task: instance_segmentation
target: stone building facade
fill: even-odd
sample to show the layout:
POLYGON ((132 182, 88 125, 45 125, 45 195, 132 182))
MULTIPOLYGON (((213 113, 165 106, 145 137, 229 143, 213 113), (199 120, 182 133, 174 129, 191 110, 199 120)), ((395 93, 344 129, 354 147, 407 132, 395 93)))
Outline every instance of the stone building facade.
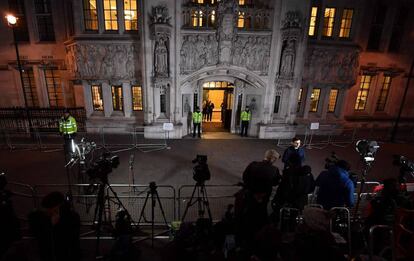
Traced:
MULTIPOLYGON (((170 122, 175 125, 170 137, 180 138, 188 134, 191 123, 190 117, 196 106, 203 108, 209 91, 219 90, 223 91, 223 103, 215 108, 224 108, 226 129, 234 134, 239 131, 241 110, 248 104, 253 111, 248 135, 264 138, 273 138, 294 134, 296 125, 317 122, 328 125, 357 126, 381 125, 390 126, 398 114, 413 58, 414 28, 412 1, 336 0, 307 1, 299 0, 147 0, 10 0, 0 2, 1 9, 15 13, 20 17, 17 35, 21 58, 24 65, 24 88, 20 83, 13 46, 13 33, 6 23, 0 24, 0 33, 5 36, 0 41, 0 86, 3 91, 0 100, 2 107, 24 106, 23 88, 26 93, 28 106, 51 107, 85 107, 88 119, 87 125, 90 132, 104 126, 117 131, 129 130, 135 126, 145 126, 146 137, 158 137, 164 123, 170 122)), ((407 102, 401 114, 408 125, 414 119, 414 106, 407 102)), ((413 80, 408 89, 407 101, 414 99, 413 80)))

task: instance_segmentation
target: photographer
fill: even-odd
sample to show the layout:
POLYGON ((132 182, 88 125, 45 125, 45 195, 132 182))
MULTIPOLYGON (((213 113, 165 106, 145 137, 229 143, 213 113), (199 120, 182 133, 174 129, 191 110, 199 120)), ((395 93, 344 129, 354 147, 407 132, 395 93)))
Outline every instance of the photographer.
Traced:
POLYGON ((355 186, 349 175, 350 165, 349 163, 343 160, 338 160, 334 166, 329 167, 329 169, 320 173, 316 180, 316 188, 315 192, 317 195, 317 203, 321 205, 328 210, 334 207, 353 207, 354 203, 354 196, 355 186))

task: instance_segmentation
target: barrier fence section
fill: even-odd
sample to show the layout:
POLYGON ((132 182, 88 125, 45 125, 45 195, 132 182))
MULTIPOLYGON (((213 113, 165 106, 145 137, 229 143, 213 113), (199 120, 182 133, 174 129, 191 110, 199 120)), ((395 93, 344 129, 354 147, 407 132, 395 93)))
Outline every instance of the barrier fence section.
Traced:
MULTIPOLYGON (((234 204, 234 196, 242 187, 235 185, 205 185, 206 190, 213 221, 218 221, 223 218, 229 204, 234 204)), ((184 185, 178 188, 178 219, 181 219, 187 207, 187 205, 191 198, 192 193, 194 189, 194 185, 184 185)), ((184 221, 190 221, 188 222, 196 221, 199 217, 198 211, 199 207, 198 203, 196 203, 189 207, 184 221)), ((195 201, 198 196, 197 191, 194 195, 195 201)), ((207 211, 203 214, 206 219, 208 215, 207 211)))
MULTIPOLYGON (((129 212, 134 222, 138 222, 142 210, 145 202, 148 197, 144 212, 142 212, 143 216, 141 220, 143 225, 150 223, 151 217, 152 200, 149 185, 110 184, 122 204, 129 212)), ((91 224, 95 221, 95 210, 97 202, 97 196, 100 185, 96 184, 71 184, 72 198, 72 203, 74 208, 80 216, 82 224, 91 224)), ((159 202, 161 203, 167 223, 175 220, 176 198, 176 194, 175 190, 172 186, 164 185, 159 185, 157 189, 160 201, 154 196, 155 203, 154 212, 154 223, 160 225, 164 224, 159 202)), ((114 222, 117 213, 122 207, 118 202, 113 192, 107 186, 105 189, 105 206, 104 210, 106 219, 110 222, 114 222)), ((39 201, 46 195, 51 192, 56 191, 67 192, 70 187, 66 184, 43 184, 34 186, 35 198, 39 201)))

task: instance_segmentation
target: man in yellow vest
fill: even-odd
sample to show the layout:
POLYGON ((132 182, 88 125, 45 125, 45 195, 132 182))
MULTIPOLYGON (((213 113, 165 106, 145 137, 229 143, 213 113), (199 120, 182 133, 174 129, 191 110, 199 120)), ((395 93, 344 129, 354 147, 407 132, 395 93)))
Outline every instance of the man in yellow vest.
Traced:
POLYGON ((247 132, 248 132, 249 123, 251 119, 251 113, 249 109, 249 106, 246 106, 245 111, 244 109, 241 113, 241 134, 240 134, 243 138, 243 136, 247 137, 248 136, 247 132))
POLYGON ((72 150, 71 146, 72 142, 72 141, 76 135, 77 131, 77 124, 75 119, 70 114, 69 110, 65 108, 64 116, 60 118, 59 125, 59 131, 61 135, 63 135, 65 143, 64 148, 65 152, 65 156, 71 154, 72 150))
POLYGON ((192 113, 193 125, 193 139, 195 136, 196 132, 196 128, 198 128, 198 137, 201 138, 200 129, 201 128, 202 114, 199 107, 196 107, 196 111, 192 113))

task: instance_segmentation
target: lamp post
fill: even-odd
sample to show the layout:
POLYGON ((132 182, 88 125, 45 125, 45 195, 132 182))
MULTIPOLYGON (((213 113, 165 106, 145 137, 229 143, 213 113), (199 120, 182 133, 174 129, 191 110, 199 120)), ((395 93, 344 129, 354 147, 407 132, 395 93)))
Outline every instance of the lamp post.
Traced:
POLYGON ((30 130, 30 133, 32 130, 32 126, 30 116, 28 111, 27 102, 27 98, 26 93, 24 87, 23 70, 21 64, 19 52, 18 45, 15 28, 17 25, 18 18, 11 14, 9 14, 5 16, 6 20, 7 18, 8 26, 12 28, 13 36, 13 40, 15 48, 17 61, 19 73, 24 99, 24 106, 25 108, 30 130))

